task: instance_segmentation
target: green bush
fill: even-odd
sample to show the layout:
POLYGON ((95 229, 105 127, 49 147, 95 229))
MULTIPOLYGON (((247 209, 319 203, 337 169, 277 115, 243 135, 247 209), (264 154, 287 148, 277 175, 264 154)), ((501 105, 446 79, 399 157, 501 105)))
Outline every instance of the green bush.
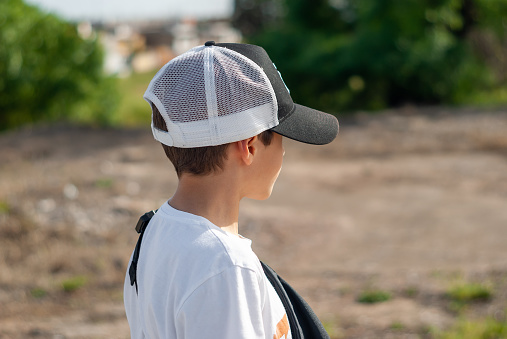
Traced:
POLYGON ((397 331, 401 331, 401 330, 405 329, 405 325, 402 323, 398 321, 391 323, 390 328, 393 330, 397 331))
POLYGON ((79 36, 75 25, 64 21, 54 15, 41 12, 38 8, 26 4, 21 0, 2 0, 0 4, 0 130, 28 123, 45 120, 50 121, 64 119, 91 122, 108 123, 109 113, 114 110, 117 103, 117 95, 115 91, 115 80, 107 78, 102 73, 103 53, 96 38, 84 39, 79 36))
POLYGON ((143 99, 143 95, 156 72, 148 72, 146 73, 133 73, 128 77, 118 79, 118 89, 121 95, 121 100, 118 109, 111 118, 111 120, 114 125, 130 126, 149 126, 151 119, 151 110, 149 104, 143 99))
POLYGON ((483 284, 475 283, 458 283, 454 285, 447 291, 447 295, 453 300, 459 302, 482 301, 488 300, 492 297, 492 293, 491 289, 487 286, 483 284))
POLYGON ((3 214, 8 214, 10 212, 11 208, 9 204, 5 201, 0 200, 0 215, 3 214))
POLYGON ((76 276, 62 281, 61 285, 63 290, 68 293, 73 292, 79 289, 85 285, 88 279, 84 276, 76 276))
MULTIPOLYGON (((507 14, 507 2, 498 0, 463 1, 459 0, 360 0, 356 1, 338 0, 333 1, 317 0, 285 0, 276 20, 271 13, 265 16, 271 23, 262 25, 260 29, 246 36, 249 41, 264 46, 282 74, 294 98, 300 103, 331 112, 361 109, 377 109, 409 103, 421 103, 425 104, 469 102, 478 93, 485 93, 505 84, 505 77, 492 69, 474 48, 469 37, 473 34, 491 33, 495 44, 501 47, 505 38, 505 29, 502 25, 503 19, 507 14)), ((250 7, 256 3, 266 9, 266 0, 248 1, 250 7)))
POLYGON ((30 293, 34 298, 39 299, 45 297, 47 295, 47 291, 42 288, 35 288, 31 290, 30 293))
POLYGON ((95 186, 98 188, 111 188, 113 184, 113 179, 109 178, 100 178, 102 179, 98 179, 95 183, 95 186))
POLYGON ((504 320, 502 321, 491 318, 484 318, 486 319, 472 321, 464 319, 460 320, 454 327, 435 336, 438 339, 507 339, 507 322, 504 320))
POLYGON ((368 290, 363 292, 358 296, 357 301, 361 303, 375 303, 387 301, 391 299, 391 294, 388 292, 380 290, 368 290))

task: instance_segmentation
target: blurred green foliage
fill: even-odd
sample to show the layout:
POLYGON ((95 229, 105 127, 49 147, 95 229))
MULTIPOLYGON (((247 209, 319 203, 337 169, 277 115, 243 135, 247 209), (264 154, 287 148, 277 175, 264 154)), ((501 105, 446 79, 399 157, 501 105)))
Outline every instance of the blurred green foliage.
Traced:
POLYGON ((505 318, 500 320, 489 317, 488 318, 476 320, 460 319, 452 328, 437 334, 435 337, 439 339, 503 339, 507 338, 507 322, 505 318))
POLYGON ((88 281, 88 278, 85 276, 75 276, 73 277, 62 281, 61 285, 63 290, 68 293, 73 292, 79 289, 85 285, 88 281))
POLYGON ((44 120, 54 121, 62 119, 107 124, 109 115, 116 107, 119 95, 115 92, 116 80, 104 76, 102 72, 103 54, 99 43, 96 38, 84 39, 80 37, 74 24, 68 23, 51 14, 45 14, 35 7, 26 4, 21 0, 1 0, 0 5, 0 130, 23 124, 44 120))
POLYGON ((30 293, 34 298, 39 299, 44 297, 48 294, 46 290, 38 287, 31 290, 30 293))
POLYGON ((358 296, 356 300, 361 303, 368 303, 370 304, 382 302, 390 300, 392 296, 389 292, 381 290, 374 289, 370 289, 365 291, 364 291, 358 296))
POLYGON ((378 109, 406 104, 474 103, 475 98, 483 103, 491 99, 507 102, 504 89, 506 85, 505 71, 507 64, 505 46, 505 35, 507 27, 507 1, 502 0, 315 0, 235 0, 234 24, 243 31, 248 41, 263 46, 276 64, 295 99, 300 103, 331 112, 361 109, 378 109))
POLYGON ((461 282, 455 284, 448 289, 447 294, 452 300, 463 302, 479 301, 483 301, 488 300, 492 297, 492 291, 490 287, 484 284, 474 283, 461 282))
POLYGON ((118 79, 118 87, 121 97, 119 108, 111 116, 111 121, 113 125, 132 126, 149 126, 151 119, 151 110, 149 105, 143 98, 144 93, 150 82, 156 73, 156 71, 141 73, 133 73, 128 77, 118 79))

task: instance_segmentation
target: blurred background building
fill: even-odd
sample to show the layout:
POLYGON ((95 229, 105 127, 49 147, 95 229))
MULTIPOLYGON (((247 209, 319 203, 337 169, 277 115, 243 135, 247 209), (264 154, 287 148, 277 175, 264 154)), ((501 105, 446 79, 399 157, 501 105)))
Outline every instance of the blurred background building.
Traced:
POLYGON ((126 76, 133 72, 142 73, 158 69, 174 57, 188 50, 209 40, 235 42, 241 42, 241 33, 232 27, 229 19, 210 19, 200 20, 192 18, 185 18, 177 20, 137 21, 128 22, 100 23, 93 24, 88 22, 81 22, 80 26, 88 26, 99 35, 106 52, 104 65, 106 73, 126 76))
POLYGON ((104 68, 107 74, 114 74, 124 77, 129 75, 133 72, 142 73, 157 69, 174 57, 193 47, 210 40, 226 42, 241 42, 241 33, 231 25, 231 10, 233 4, 229 1, 221 1, 211 4, 204 1, 177 2, 153 0, 144 1, 142 6, 131 2, 108 1, 107 3, 95 1, 89 1, 79 4, 56 0, 30 0, 26 2, 37 5, 46 10, 78 23, 78 29, 81 37, 86 39, 98 35, 105 51, 104 68))

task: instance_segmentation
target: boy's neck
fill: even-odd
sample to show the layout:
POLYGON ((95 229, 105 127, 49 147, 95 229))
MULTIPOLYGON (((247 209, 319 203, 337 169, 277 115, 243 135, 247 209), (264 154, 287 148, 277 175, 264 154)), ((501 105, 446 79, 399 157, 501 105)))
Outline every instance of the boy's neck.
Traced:
POLYGON ((239 205, 241 199, 235 184, 235 180, 223 175, 213 175, 199 176, 183 174, 179 181, 178 188, 169 203, 173 208, 196 215, 201 216, 205 218, 223 230, 233 234, 238 235, 238 227, 239 205))

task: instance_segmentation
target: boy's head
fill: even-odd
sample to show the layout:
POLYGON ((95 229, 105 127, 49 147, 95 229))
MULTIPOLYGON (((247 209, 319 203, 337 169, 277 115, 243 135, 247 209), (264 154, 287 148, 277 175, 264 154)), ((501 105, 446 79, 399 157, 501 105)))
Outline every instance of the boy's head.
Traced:
MULTIPOLYGON (((183 173, 187 173, 195 175, 205 175, 210 174, 223 168, 223 164, 227 157, 227 149, 231 143, 213 146, 207 146, 192 148, 184 148, 169 146, 162 143, 165 154, 174 166, 178 177, 183 173)), ((154 127, 167 132, 167 128, 161 115, 156 106, 152 106, 152 119, 154 127)), ((270 146, 274 131, 266 130, 259 134, 259 140, 266 146, 270 146)))
POLYGON ((258 135, 265 145, 269 144, 273 132, 298 141, 311 144, 327 144, 335 138, 338 132, 338 121, 334 116, 295 104, 290 97, 289 91, 265 50, 255 45, 206 42, 204 46, 196 47, 167 63, 153 78, 144 96, 151 105, 153 112, 152 130, 155 138, 163 144, 166 154, 173 163, 179 176, 186 172, 194 174, 207 174, 221 168, 226 156, 228 144, 258 135))

